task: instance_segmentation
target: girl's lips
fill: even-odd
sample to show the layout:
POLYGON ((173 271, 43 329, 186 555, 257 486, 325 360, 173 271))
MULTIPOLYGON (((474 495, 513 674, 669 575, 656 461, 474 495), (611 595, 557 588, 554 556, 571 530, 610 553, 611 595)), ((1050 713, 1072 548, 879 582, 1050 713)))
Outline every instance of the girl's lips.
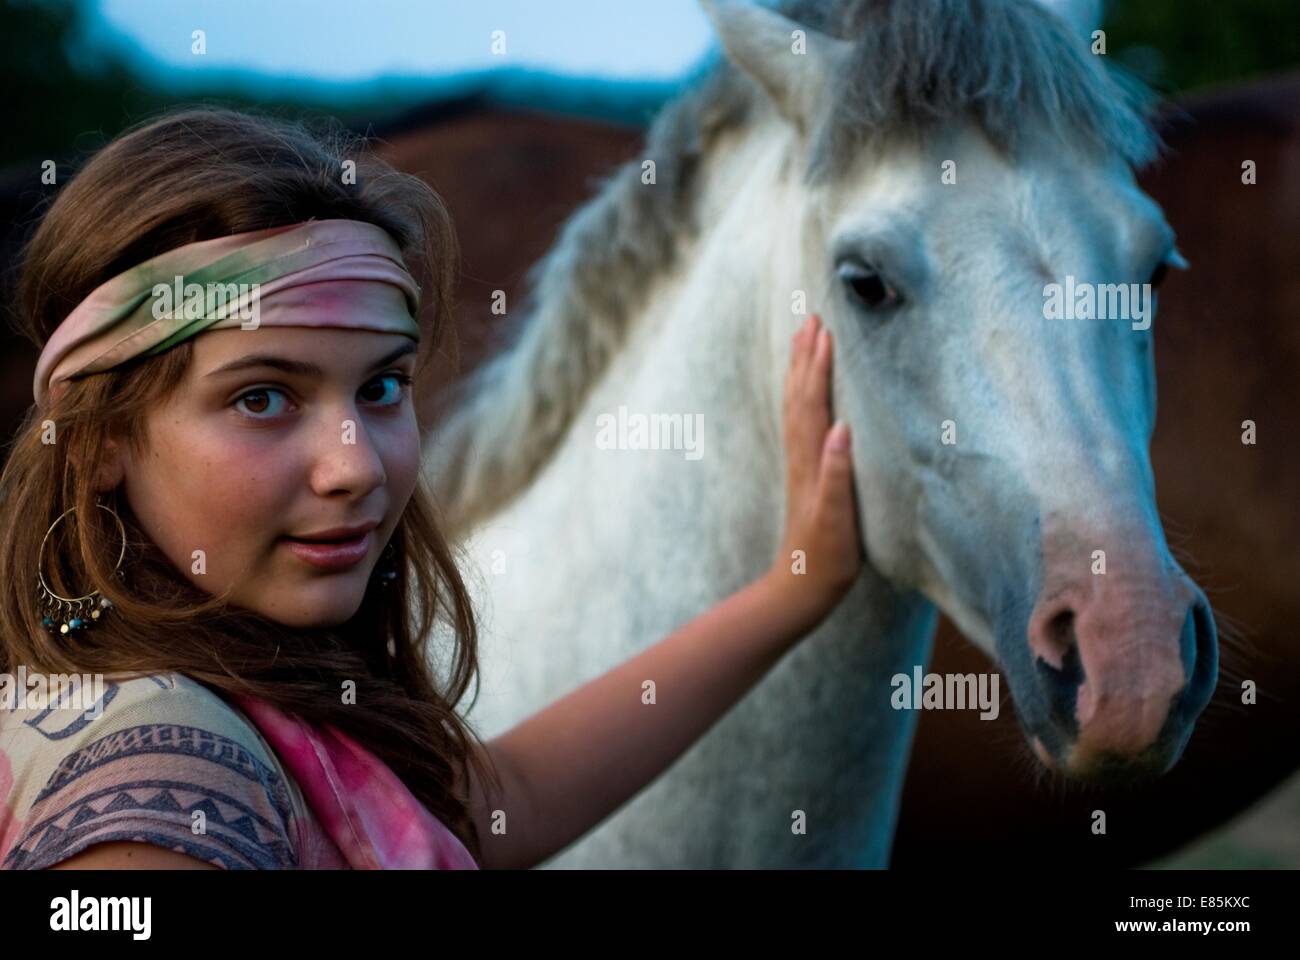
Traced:
POLYGON ((288 537, 281 538, 282 543, 293 553, 307 563, 320 569, 335 571, 346 570, 361 562, 370 552, 373 536, 373 530, 351 540, 325 543, 299 540, 288 537))

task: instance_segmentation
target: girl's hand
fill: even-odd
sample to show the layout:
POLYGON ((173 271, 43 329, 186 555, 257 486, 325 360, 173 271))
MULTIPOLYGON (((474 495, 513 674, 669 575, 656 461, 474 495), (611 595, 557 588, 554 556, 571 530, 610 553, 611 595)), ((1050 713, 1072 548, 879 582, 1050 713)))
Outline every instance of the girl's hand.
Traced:
POLYGON ((784 602, 802 612, 811 629, 829 613, 848 590, 861 569, 863 553, 853 491, 850 435, 845 422, 830 423, 831 334, 814 314, 794 337, 784 390, 784 425, 787 471, 787 511, 784 538, 768 577, 784 602))

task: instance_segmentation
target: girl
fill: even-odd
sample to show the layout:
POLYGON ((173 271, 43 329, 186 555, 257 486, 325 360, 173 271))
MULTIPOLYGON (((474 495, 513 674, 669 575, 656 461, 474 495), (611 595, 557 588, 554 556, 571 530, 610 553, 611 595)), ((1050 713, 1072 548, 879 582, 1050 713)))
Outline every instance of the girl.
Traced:
POLYGON ((410 392, 448 318, 457 254, 451 223, 438 197, 420 180, 394 171, 345 138, 234 112, 199 109, 156 120, 111 142, 58 194, 23 253, 17 322, 41 351, 31 408, 0 477, 0 663, 11 678, 0 706, 0 863, 7 868, 529 867, 544 861, 600 822, 673 762, 833 608, 861 566, 846 426, 829 424, 830 335, 812 317, 794 338, 784 396, 788 502, 786 535, 769 573, 643 652, 485 745, 456 711, 476 674, 476 632, 468 596, 419 475, 421 431, 410 392), (424 649, 439 617, 455 632, 450 651, 424 649), (652 709, 641 702, 643 681, 653 679, 664 702, 652 709), (806 557, 806 574, 791 566, 795 550, 806 557))

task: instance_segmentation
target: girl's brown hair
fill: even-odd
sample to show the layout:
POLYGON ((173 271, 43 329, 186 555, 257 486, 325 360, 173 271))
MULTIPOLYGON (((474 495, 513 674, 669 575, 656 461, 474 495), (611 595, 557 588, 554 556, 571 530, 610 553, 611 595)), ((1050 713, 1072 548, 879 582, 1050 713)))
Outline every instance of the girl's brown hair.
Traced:
MULTIPOLYGON (((96 478, 110 436, 141 453, 146 443, 143 420, 179 384, 191 359, 191 340, 161 354, 73 382, 51 406, 30 409, 11 447, 0 481, 0 664, 47 672, 128 675, 182 672, 222 695, 251 694, 316 723, 331 723, 371 749, 481 859, 466 788, 471 772, 500 784, 473 743, 480 741, 455 710, 478 673, 476 628, 471 602, 422 479, 391 538, 400 574, 385 591, 373 577, 358 613, 337 629, 289 628, 198 590, 144 534, 121 496, 111 495, 129 535, 123 580, 113 575, 122 539, 112 514, 97 508, 96 478), (51 636, 44 628, 34 578, 41 563, 47 583, 57 593, 75 597, 96 588, 116 606, 89 630, 51 636), (455 634, 446 660, 431 663, 425 647, 436 624, 455 634), (57 528, 41 557, 41 543, 50 525, 69 507, 77 508, 57 528), (355 682, 355 706, 342 702, 346 681, 355 682)), ((438 195, 419 179, 393 170, 343 132, 206 107, 165 116, 126 132, 96 153, 56 197, 23 251, 18 286, 16 325, 39 349, 66 315, 97 286, 135 265, 185 243, 316 219, 343 218, 375 223, 393 235, 422 288, 424 339, 433 346, 450 330, 449 317, 459 254, 451 221, 438 195)), ((433 351, 422 350, 420 371, 426 370, 433 351)))

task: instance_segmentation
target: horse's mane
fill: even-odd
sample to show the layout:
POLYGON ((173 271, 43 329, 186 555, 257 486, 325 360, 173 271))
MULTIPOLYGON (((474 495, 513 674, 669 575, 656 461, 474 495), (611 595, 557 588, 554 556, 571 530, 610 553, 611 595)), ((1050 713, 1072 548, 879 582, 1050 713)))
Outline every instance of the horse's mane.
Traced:
MULTIPOLYGON (((462 383, 430 442, 432 485, 452 531, 461 532, 507 502, 530 482, 564 436, 587 393, 622 342, 630 317, 650 282, 672 265, 681 237, 695 234, 695 169, 720 132, 741 127, 767 99, 757 84, 723 58, 712 64, 688 92, 665 106, 649 130, 643 157, 655 160, 656 185, 642 185, 641 157, 625 163, 564 225, 552 250, 529 271, 529 302, 516 314, 514 344, 462 383)), ((1152 101, 1143 87, 1108 68, 1035 0, 785 0, 776 7, 791 19, 854 44, 848 68, 838 73, 818 124, 806 178, 810 184, 837 177, 868 142, 906 134, 922 135, 957 117, 973 117, 995 147, 1014 156, 1033 130, 1085 149, 1117 152, 1136 167, 1150 160, 1158 144, 1147 117, 1152 101)))

